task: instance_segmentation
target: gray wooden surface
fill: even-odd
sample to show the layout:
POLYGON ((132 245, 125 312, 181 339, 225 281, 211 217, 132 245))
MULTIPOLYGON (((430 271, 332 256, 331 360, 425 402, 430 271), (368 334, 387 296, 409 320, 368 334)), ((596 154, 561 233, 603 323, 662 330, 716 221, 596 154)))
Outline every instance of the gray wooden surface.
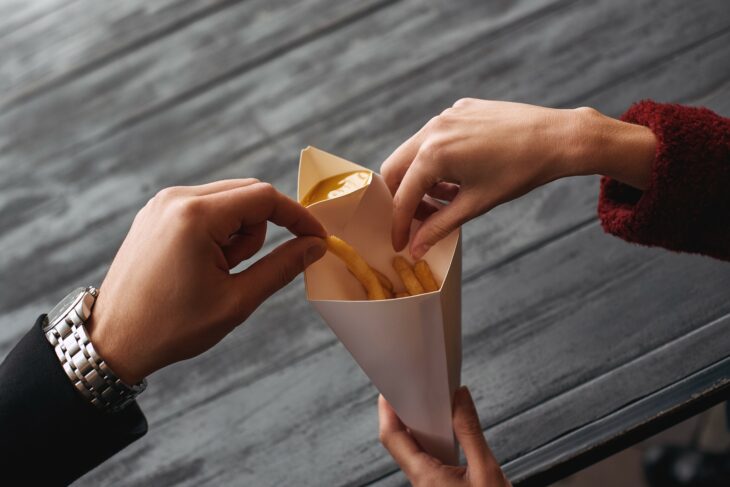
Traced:
MULTIPOLYGON (((0 279, 0 357, 4 357, 37 317, 76 285, 100 282, 137 209, 161 187, 245 176, 261 177, 294 196, 298 151, 309 143, 376 169, 389 152, 435 114, 463 96, 521 101, 559 107, 589 105, 615 116, 641 98, 703 105, 730 116, 730 8, 725 0, 682 1, 448 0, 285 1, 281 0, 47 1, 0 0, 0 279)), ((464 227, 464 383, 470 386, 492 447, 517 480, 527 475, 519 463, 578 429, 601 423, 622 408, 727 358, 730 350, 730 265, 709 259, 632 246, 603 233, 596 218, 597 177, 561 180, 495 210, 464 227)), ((149 434, 79 481, 79 485, 402 485, 406 480, 377 442, 376 391, 305 300, 300 279, 263 305, 252 318, 207 354, 155 374, 140 402, 150 421, 149 434)), ((286 236, 273 230, 266 251, 286 236)))

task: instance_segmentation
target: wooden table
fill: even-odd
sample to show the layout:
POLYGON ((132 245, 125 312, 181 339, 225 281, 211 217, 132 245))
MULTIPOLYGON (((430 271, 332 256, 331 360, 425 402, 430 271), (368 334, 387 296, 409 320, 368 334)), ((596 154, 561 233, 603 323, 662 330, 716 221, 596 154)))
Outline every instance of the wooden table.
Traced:
MULTIPOLYGON (((429 119, 462 96, 521 101, 557 107, 592 106, 615 117, 640 98, 703 105, 730 116, 730 10, 726 1, 532 0, 511 1, 269 0, 145 1, 49 0, 42 2, 0 1, 0 358, 4 356, 36 319, 75 285, 100 283, 136 212, 160 188, 247 175, 267 180, 293 196, 299 150, 309 143, 375 169, 394 148, 429 119)), ((633 246, 603 233, 596 217, 597 177, 563 179, 495 210, 464 227, 463 335, 464 355, 463 381, 473 391, 487 436, 510 477, 521 484, 548 482, 727 397, 730 363, 730 265, 710 259, 633 246)), ((405 479, 377 441, 376 390, 305 300, 300 279, 273 297, 246 323, 207 354, 155 374, 140 402, 150 421, 149 434, 79 481, 78 485, 404 485, 405 479)), ((273 230, 266 251, 286 236, 273 230)))

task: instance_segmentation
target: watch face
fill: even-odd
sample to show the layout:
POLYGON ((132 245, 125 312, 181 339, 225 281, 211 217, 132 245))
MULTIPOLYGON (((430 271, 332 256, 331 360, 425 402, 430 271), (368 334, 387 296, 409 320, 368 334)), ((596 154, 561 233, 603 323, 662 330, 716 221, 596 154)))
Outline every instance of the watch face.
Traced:
POLYGON ((74 305, 83 294, 85 290, 81 286, 70 293, 48 313, 48 321, 49 327, 55 323, 57 319, 67 314, 68 310, 74 305))

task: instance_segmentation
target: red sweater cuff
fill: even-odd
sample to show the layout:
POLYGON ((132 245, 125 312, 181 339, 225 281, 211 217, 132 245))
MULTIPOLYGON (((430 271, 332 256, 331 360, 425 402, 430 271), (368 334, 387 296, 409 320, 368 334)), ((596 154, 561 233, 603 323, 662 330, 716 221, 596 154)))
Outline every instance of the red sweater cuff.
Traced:
POLYGON ((665 247, 672 250, 704 254, 730 261, 730 119, 724 118, 707 109, 643 101, 635 104, 620 118, 624 121, 650 127, 657 139, 657 149, 648 186, 644 192, 607 177, 602 178, 598 211, 603 227, 606 231, 626 240, 645 245, 665 247))

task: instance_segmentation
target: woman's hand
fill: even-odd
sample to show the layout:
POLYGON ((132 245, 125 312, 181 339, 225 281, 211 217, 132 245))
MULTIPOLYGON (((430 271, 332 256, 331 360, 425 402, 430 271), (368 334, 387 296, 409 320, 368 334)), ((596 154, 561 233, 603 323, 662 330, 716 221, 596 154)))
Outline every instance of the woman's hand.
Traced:
POLYGON ((423 220, 423 224, 413 237, 410 246, 411 255, 418 260, 434 244, 467 221, 488 211, 498 205, 518 197, 541 185, 561 177, 596 173, 610 176, 641 189, 646 185, 655 151, 654 135, 649 128, 626 123, 604 116, 591 108, 567 109, 552 109, 516 103, 463 99, 430 121, 418 132, 403 144, 382 164, 381 172, 394 197, 392 239, 394 248, 400 252, 408 242, 410 225, 414 217, 423 220), (450 202, 444 205, 435 200, 450 202))
POLYGON ((468 466, 448 466, 423 451, 381 394, 379 399, 380 440, 415 487, 436 486, 443 487, 456 486, 507 487, 511 485, 504 475, 488 446, 484 437, 473 401, 467 388, 463 386, 456 391, 454 401, 453 424, 455 434, 464 451, 468 466))
POLYGON ((102 285, 88 325, 91 339, 99 353, 122 380, 130 384, 171 363, 195 356, 210 348, 250 315, 267 298, 325 254, 324 229, 305 208, 280 193, 271 186, 253 179, 219 181, 201 186, 168 188, 157 194, 137 215, 102 285), (230 274, 229 270, 255 254, 263 246, 268 221, 284 227, 297 237, 286 242, 238 274, 230 274))

